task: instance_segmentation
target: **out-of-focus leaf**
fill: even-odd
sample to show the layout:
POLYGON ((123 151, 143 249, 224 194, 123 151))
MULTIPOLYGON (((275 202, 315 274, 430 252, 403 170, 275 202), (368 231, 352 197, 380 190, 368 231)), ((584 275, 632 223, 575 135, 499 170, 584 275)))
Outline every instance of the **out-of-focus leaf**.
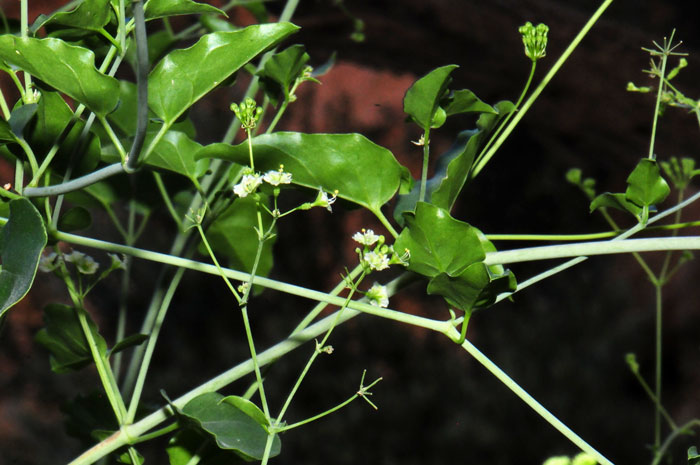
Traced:
POLYGON ((0 282, 0 318, 11 307, 24 297, 32 286, 42 252, 47 242, 47 235, 45 227, 40 215, 30 201, 24 198, 10 201, 10 213, 8 221, 2 229, 0 236, 0 255, 1 259, 0 282))
POLYGON ((141 344, 148 339, 148 335, 144 334, 133 334, 121 340, 114 345, 108 352, 109 356, 127 349, 133 347, 137 346, 141 344))
POLYGON ((286 100, 290 98, 290 89, 297 78, 301 77, 308 61, 310 57, 305 51, 304 45, 293 45, 282 51, 277 53, 267 60, 263 68, 258 74, 261 78, 261 82, 266 93, 275 105, 282 100, 286 100))
POLYGON ((95 56, 92 51, 82 47, 70 45, 60 39, 48 38, 44 39, 24 38, 3 34, 0 38, 0 59, 25 71, 84 105, 97 114, 103 116, 115 108, 119 93, 118 81, 98 71, 95 67, 95 56))
MULTIPOLYGON (((50 361, 52 370, 57 373, 80 369, 90 363, 92 359, 90 348, 76 313, 76 309, 70 306, 59 304, 49 304, 44 311, 45 327, 36 334, 36 341, 50 352, 50 361)), ((102 357, 106 356, 107 349, 106 342, 98 332, 96 324, 85 311, 87 322, 99 352, 102 357)))
POLYGON ((91 224, 91 217, 89 212, 84 207, 76 206, 65 211, 60 217, 58 223, 58 229, 64 232, 74 231, 88 228, 91 224))

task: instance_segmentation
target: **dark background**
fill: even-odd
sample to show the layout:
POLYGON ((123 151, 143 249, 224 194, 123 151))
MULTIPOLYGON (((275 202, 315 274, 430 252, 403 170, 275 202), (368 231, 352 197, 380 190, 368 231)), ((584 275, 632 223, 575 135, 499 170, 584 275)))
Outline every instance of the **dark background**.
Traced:
MULTIPOLYGON (((539 464, 552 454, 575 454, 577 449, 525 405, 464 351, 439 335, 371 317, 359 317, 337 329, 332 338, 335 354, 318 359, 287 416, 290 423, 331 407, 355 392, 364 368, 369 379, 384 378, 373 390, 378 413, 360 401, 331 416, 284 435, 280 464, 420 463, 539 464)), ((674 81, 690 98, 700 97, 698 5, 685 2, 616 0, 542 95, 495 158, 463 195, 453 215, 489 233, 576 233, 608 230, 599 215, 589 215, 586 198, 563 179, 572 166, 597 179, 599 191, 623 191, 628 173, 647 152, 654 96, 626 93, 626 82, 654 85, 644 73, 650 57, 640 49, 662 41, 675 27, 690 66, 674 81)), ((517 98, 530 68, 517 29, 525 20, 550 26, 548 56, 538 64, 535 85, 598 6, 598 1, 470 1, 422 0, 346 2, 346 13, 328 1, 302 1, 294 20, 303 30, 288 43, 305 43, 313 64, 324 63, 335 50, 338 62, 320 86, 305 83, 279 128, 311 132, 360 132, 391 151, 418 176, 421 155, 409 141, 419 139, 418 131, 404 121, 400 100, 409 84, 438 65, 457 64, 452 89, 469 88, 486 102, 517 98), (358 43, 351 40, 353 17, 364 20, 366 41, 358 43)), ((616 464, 649 463, 653 434, 653 406, 625 365, 624 354, 635 351, 647 381, 654 378, 654 290, 631 257, 598 257, 516 295, 515 300, 475 314, 469 328, 470 340, 559 418, 616 464)), ((58 405, 98 385, 90 369, 71 375, 51 375, 46 354, 31 340, 40 327, 44 295, 65 295, 55 278, 38 275, 35 291, 12 312, 0 342, 0 464, 66 463, 82 450, 80 444, 64 435, 58 405)), ((239 314, 220 280, 188 273, 165 325, 147 384, 146 400, 160 406, 159 388, 174 398, 247 357, 239 314)), ((336 206, 332 215, 318 210, 281 224, 276 250, 277 260, 272 277, 316 289, 330 290, 345 266, 355 265, 350 235, 362 227, 382 228, 366 214, 336 206)), ((664 339, 664 404, 679 425, 700 415, 697 264, 691 261, 665 290, 664 339)), ((251 304, 257 346, 265 347, 283 338, 310 306, 309 302, 268 291, 251 304)), ((661 120, 655 151, 660 159, 697 156, 699 135, 696 119, 682 111, 670 108, 661 120)), ((229 121, 228 103, 241 97, 242 84, 215 96, 192 112, 202 143, 220 139, 229 121)), ((273 410, 277 410, 313 348, 306 344, 270 371, 267 384, 273 410)), ((448 318, 445 303, 425 296, 418 285, 390 302, 392 308, 436 318, 448 318)), ((136 332, 158 269, 137 262, 133 284, 131 329, 136 332)), ((91 310, 103 328, 113 328, 119 280, 112 278, 91 296, 91 310)), ((455 117, 433 134, 433 154, 447 148, 457 132, 475 125, 468 117, 455 117)), ((170 225, 166 216, 156 216, 141 244, 144 248, 167 250, 170 225)), ((553 264, 512 266, 520 282, 553 264)), ((685 449, 699 441, 679 440, 671 464, 685 464, 685 449)), ((56 6, 56 2, 31 2, 33 17, 56 6)), ((163 453, 143 448, 149 463, 167 463, 163 453)), ((111 239, 107 223, 98 221, 92 234, 111 239)), ((3 1, 2 6, 11 17, 19 2, 3 1)), ((240 394, 247 386, 247 379, 224 392, 240 394)), ((683 217, 695 220, 697 207, 689 207, 683 217)), ((527 244, 499 242, 499 250, 527 244)), ((649 261, 658 268, 662 257, 650 254, 649 261)), ((273 13, 282 7, 270 2, 273 13)), ((233 21, 246 21, 241 13, 233 21)))

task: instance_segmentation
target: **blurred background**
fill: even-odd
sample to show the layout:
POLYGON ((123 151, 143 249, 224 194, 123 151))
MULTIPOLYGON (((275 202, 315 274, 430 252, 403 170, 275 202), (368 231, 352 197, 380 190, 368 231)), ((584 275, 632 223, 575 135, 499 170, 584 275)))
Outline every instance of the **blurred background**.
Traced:
MULTIPOLYGON (((418 177, 421 158, 417 128, 405 122, 401 101, 408 86, 438 65, 457 64, 451 89, 468 88, 487 103, 517 99, 530 69, 517 28, 527 21, 546 23, 550 27, 547 57, 538 62, 535 86, 600 3, 589 0, 458 1, 440 0, 302 0, 292 21, 303 28, 286 44, 305 43, 313 65, 321 65, 336 53, 335 67, 321 78, 322 84, 304 83, 278 129, 312 132, 359 132, 388 149, 418 177)), ((373 390, 377 412, 361 400, 333 415, 283 435, 279 464, 440 464, 454 462, 481 464, 539 464, 553 454, 574 455, 578 450, 461 349, 440 335, 363 315, 336 329, 331 340, 336 352, 318 359, 287 416, 290 423, 330 408, 356 392, 363 369, 369 379, 384 378, 373 390)), ((653 95, 625 92, 627 82, 656 86, 642 71, 649 68, 649 55, 640 49, 669 36, 674 29, 690 64, 673 82, 690 98, 700 98, 700 38, 698 2, 616 0, 562 69, 485 170, 465 190, 452 215, 490 234, 513 233, 571 234, 609 230, 601 215, 588 213, 588 199, 563 178, 568 169, 576 166, 597 180, 597 191, 623 192, 627 175, 648 149, 654 102, 653 95)), ((565 423, 616 464, 650 463, 653 437, 653 405, 623 361, 626 353, 635 352, 644 377, 652 383, 654 359, 654 289, 631 256, 595 257, 472 317, 468 339, 565 423)), ((99 385, 91 368, 67 376, 50 373, 47 353, 32 340, 42 325, 42 309, 50 295, 68 299, 56 277, 39 274, 33 292, 12 311, 0 339, 0 464, 66 463, 84 449, 80 442, 64 434, 61 406, 78 394, 88 395, 99 385)), ((239 313, 221 280, 188 272, 167 318, 147 382, 145 402, 161 406, 160 388, 174 398, 248 357, 239 313)), ((350 236, 362 227, 384 230, 371 216, 336 203, 333 213, 311 211, 280 223, 273 278, 320 290, 331 290, 344 270, 357 262, 350 236)), ((664 405, 679 425, 700 415, 700 313, 697 262, 689 262, 664 289, 664 405)), ((267 291, 251 302, 251 317, 258 346, 262 349, 284 338, 311 306, 310 302, 267 291)), ((660 120, 655 151, 659 159, 698 156, 700 133, 695 116, 671 107, 660 120)), ((229 104, 242 98, 247 80, 243 75, 233 87, 222 89, 190 112, 202 144, 222 138, 230 118, 229 104)), ((278 409, 314 347, 307 343, 269 371, 267 386, 273 410, 278 409)), ((137 332, 159 267, 136 261, 131 288, 129 330, 137 332)), ((435 318, 448 319, 447 306, 439 299, 424 296, 424 285, 418 284, 391 300, 390 308, 435 318)), ((120 280, 113 276, 90 295, 90 310, 102 328, 114 328, 120 280)), ((173 225, 165 213, 154 215, 139 247, 167 251, 173 225)), ((459 131, 475 127, 474 119, 452 116, 432 137, 432 154, 446 151, 459 131)), ((511 267, 520 282, 555 264, 542 262, 511 267)), ((97 218, 87 235, 118 241, 106 218, 97 218)), ((687 448, 700 442, 691 437, 677 440, 671 463, 684 465, 687 448)), ((162 442, 140 448, 149 463, 167 463, 162 442)), ((31 0, 30 21, 41 13, 49 13, 65 2, 31 0)), ((232 12, 230 21, 243 26, 253 18, 240 7, 232 12)), ((5 15, 18 18, 19 1, 0 0, 5 15)), ((241 394, 251 380, 246 379, 225 389, 224 394, 241 394)), ((684 220, 698 219, 700 205, 684 209, 684 220)), ((533 245, 521 242, 495 242, 500 250, 533 245)), ((659 269, 663 255, 647 254, 653 269, 659 269)), ((272 15, 280 13, 283 2, 265 2, 272 15)), ((186 16, 173 23, 179 29, 197 20, 186 16)), ((632 226, 628 217, 614 215, 621 225, 632 226)), ((673 193, 662 207, 672 206, 673 193)))

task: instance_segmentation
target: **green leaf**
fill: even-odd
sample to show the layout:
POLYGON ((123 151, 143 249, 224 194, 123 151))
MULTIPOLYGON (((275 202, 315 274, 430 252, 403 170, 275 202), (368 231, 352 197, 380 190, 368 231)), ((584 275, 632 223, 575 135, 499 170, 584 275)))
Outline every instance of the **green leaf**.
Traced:
POLYGON ((607 192, 597 196, 591 203, 589 208, 591 213, 592 212, 601 207, 609 207, 628 212, 632 214, 636 217, 638 217, 642 210, 642 208, 627 200, 624 194, 615 194, 607 192))
POLYGON ((272 56, 258 73, 261 79, 261 83, 266 93, 271 99, 275 105, 281 100, 288 100, 290 97, 290 90, 296 79, 302 75, 310 56, 305 51, 304 45, 294 45, 272 56))
POLYGON ((85 396, 79 395, 72 400, 62 405, 61 410, 65 415, 65 428, 67 433, 71 436, 79 439, 86 444, 94 444, 97 435, 95 431, 111 431, 118 430, 119 426, 115 418, 114 413, 107 398, 103 392, 94 391, 85 396))
POLYGON ((22 198, 10 201, 10 213, 8 221, 2 229, 0 236, 0 255, 2 262, 2 267, 0 271, 0 317, 27 294, 32 285, 38 266, 42 251, 47 242, 47 233, 41 217, 36 209, 29 200, 22 198))
MULTIPOLYGON (((144 161, 145 164, 172 171, 187 177, 196 185, 198 185, 196 174, 197 174, 197 163, 194 158, 196 153, 203 147, 188 137, 187 135, 181 132, 172 130, 167 132, 158 143, 154 149, 144 161)), ((149 145, 155 134, 151 133, 146 137, 145 146, 149 145)))
POLYGON ((467 89, 455 91, 444 101, 440 105, 443 106, 446 112, 447 116, 464 113, 487 113, 496 114, 498 113, 496 109, 480 100, 473 92, 467 89))
POLYGON ((447 210, 438 207, 424 202, 418 202, 414 213, 406 213, 405 218, 408 226, 401 232, 394 245, 394 250, 402 250, 406 249, 410 250, 409 270, 429 277, 434 277, 442 273, 452 276, 458 276, 471 264, 483 261, 485 257, 484 240, 480 231, 467 223, 452 218, 447 210))
POLYGON ((20 139, 24 139, 24 130, 36 113, 38 107, 37 104, 29 104, 27 105, 23 105, 12 110, 8 123, 15 138, 20 139))
POLYGON ((119 92, 118 80, 97 71, 94 64, 95 54, 86 48, 70 45, 59 39, 50 38, 42 39, 24 38, 8 35, 0 36, 0 59, 25 71, 84 105, 97 114, 103 116, 114 109, 117 103, 119 92))
MULTIPOLYGON (((61 304, 49 304, 44 310, 44 317, 45 327, 38 332, 35 339, 50 352, 51 369, 58 374, 71 370, 77 370, 89 364, 92 360, 91 352, 74 307, 61 304)), ((101 356, 105 357, 107 350, 106 342, 98 332, 96 325, 85 310, 77 310, 84 312, 91 332, 101 356)))
POLYGON ((503 118, 515 110, 515 106, 511 101, 504 100, 496 103, 493 107, 496 111, 496 113, 483 112, 476 121, 477 128, 485 132, 490 131, 495 128, 496 124, 503 118))
MULTIPOLYGON (((36 122, 31 127, 31 132, 28 139, 40 162, 44 160, 45 156, 51 149, 71 121, 73 113, 69 106, 58 93, 44 91, 38 103, 36 122)), ((62 173, 71 166, 73 176, 77 176, 91 172, 96 168, 100 160, 101 145, 97 136, 91 131, 87 134, 84 141, 82 135, 85 124, 82 120, 77 120, 63 139, 59 149, 51 163, 52 171, 62 173)))
POLYGON ((627 179, 628 186, 624 197, 629 201, 640 207, 648 207, 663 202, 670 192, 670 188, 667 183, 660 174, 659 166, 655 160, 644 158, 640 161, 627 179))
POLYGON ((141 344, 148 339, 148 334, 133 334, 121 340, 114 345, 108 352, 108 357, 116 353, 120 352, 129 348, 137 346, 141 344))
POLYGON ((47 17, 41 14, 30 28, 35 33, 42 27, 53 25, 63 26, 75 29, 83 29, 91 31, 98 31, 108 24, 113 11, 110 7, 110 0, 83 0, 74 10, 67 12, 58 12, 47 17))
POLYGON ((15 142, 15 137, 10 126, 8 122, 3 119, 0 119, 0 142, 15 142))
POLYGON ((433 126, 435 116, 438 110, 440 101, 443 97, 451 80, 449 76, 453 70, 457 68, 457 65, 448 65, 436 69, 419 79, 407 90, 404 99, 404 112, 408 114, 420 127, 426 130, 433 126))
MULTIPOLYGON (((252 139, 255 167, 261 171, 276 170, 283 164, 285 171, 292 173, 292 183, 314 189, 321 188, 329 192, 338 191, 338 197, 348 200, 376 212, 393 197, 399 188, 410 176, 407 169, 398 163, 390 151, 375 144, 360 134, 308 134, 289 132, 276 132, 271 134, 258 136, 252 139)), ((225 159, 244 165, 250 163, 247 142, 234 146, 223 144, 213 144, 206 146, 197 154, 196 159, 213 157, 225 159)))
POLYGON ((239 31, 229 32, 218 32, 207 34, 191 47, 174 51, 165 56, 150 74, 149 81, 149 104, 154 113, 169 125, 175 122, 184 111, 260 53, 276 44, 299 28, 291 23, 275 23, 251 26, 239 31))
MULTIPOLYGON (((433 176, 426 183, 426 196, 425 201, 445 209, 450 210, 468 177, 481 137, 477 137, 479 132, 467 130, 459 133, 456 140, 447 152, 443 153, 438 159, 433 176)), ((400 225, 405 226, 403 213, 414 210, 419 198, 420 184, 416 182, 409 194, 399 196, 394 211, 394 218, 400 225)))
MULTIPOLYGON (((258 235, 254 228, 258 226, 256 200, 250 196, 243 198, 237 198, 212 224, 207 232, 207 238, 215 253, 224 255, 229 261, 233 268, 251 273, 258 246, 258 235)), ((273 258, 272 249, 275 239, 270 239, 264 244, 256 275, 261 276, 267 276, 273 265, 273 258)), ((266 231, 271 223, 270 215, 264 214, 263 219, 263 227, 266 231)), ((206 254, 205 248, 200 247, 200 253, 206 254)))
POLYGON ((198 3, 191 0, 148 0, 145 5, 144 12, 146 20, 150 20, 160 18, 179 15, 196 14, 213 13, 222 15, 228 17, 225 12, 211 5, 202 3, 198 3))
MULTIPOLYGON (((213 435, 219 448, 233 451, 246 459, 260 460, 263 456, 268 434, 255 420, 232 404, 223 401, 224 397, 218 393, 210 392, 196 397, 187 403, 182 409, 182 414, 196 421, 201 428, 213 435)), ((274 437, 270 458, 279 455, 281 448, 281 443, 278 436, 274 437)))
POLYGON ((478 307, 486 307, 492 305, 499 293, 515 291, 517 285, 514 275, 509 271, 499 274, 495 274, 482 261, 470 265, 459 275, 455 277, 442 273, 433 278, 429 282, 427 290, 428 294, 435 294, 443 296, 449 305, 464 311, 469 312, 478 307))
POLYGON ((82 207, 76 206, 65 211, 60 217, 58 223, 58 229, 64 232, 67 232, 84 229, 88 228, 91 224, 91 216, 88 210, 82 207))
POLYGON ((269 423, 263 411, 252 402, 242 397, 233 395, 225 397, 222 401, 230 404, 234 406, 256 421, 260 425, 266 429, 269 425, 269 423))
POLYGON ((241 457, 233 452, 228 450, 222 450, 212 445, 207 447, 207 444, 211 442, 210 436, 199 429, 188 428, 179 431, 170 439, 166 448, 170 465, 188 465, 195 455, 198 459, 197 465, 230 465, 242 462, 241 457))

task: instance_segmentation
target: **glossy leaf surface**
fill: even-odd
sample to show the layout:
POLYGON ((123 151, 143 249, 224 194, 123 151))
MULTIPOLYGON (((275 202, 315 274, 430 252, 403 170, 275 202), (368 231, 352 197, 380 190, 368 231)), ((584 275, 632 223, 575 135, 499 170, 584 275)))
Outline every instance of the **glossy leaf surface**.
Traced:
POLYGON ((180 15, 212 13, 220 15, 227 16, 225 12, 209 4, 195 2, 191 0, 148 0, 145 5, 144 9, 145 19, 150 20, 165 17, 180 15))
POLYGON ((169 125, 194 103, 229 77, 236 71, 260 53, 273 46, 299 28, 289 22, 250 26, 240 31, 211 33, 204 36, 192 46, 186 49, 175 50, 164 57, 150 74, 149 81, 149 104, 154 113, 169 125))
POLYGON ((47 242, 47 233, 41 217, 36 209, 29 200, 23 198, 10 201, 10 213, 8 221, 2 229, 0 236, 0 254, 2 261, 2 267, 0 271, 0 317, 11 307, 24 297, 31 287, 37 270, 41 254, 47 242))
POLYGON ((408 89, 404 98, 404 112, 408 114, 419 126, 425 130, 433 126, 434 118, 439 106, 440 101, 444 95, 451 80, 449 74, 459 66, 453 65, 447 65, 436 69, 419 79, 408 89))
MULTIPOLYGON (((306 134, 290 132, 277 132, 272 134, 259 136, 252 139, 256 170, 263 171, 276 170, 283 164, 285 171, 292 173, 292 183, 314 189, 321 188, 329 192, 337 190, 339 197, 363 206, 373 211, 377 211, 395 195, 402 183, 410 177, 407 169, 398 163, 391 152, 359 134, 306 134)), ((234 146, 223 144, 212 144, 203 148, 196 158, 221 158, 244 165, 248 164, 249 156, 247 142, 234 146)))
POLYGON ((86 106, 98 115, 104 115, 114 109, 117 103, 119 92, 118 81, 98 71, 95 67, 95 54, 86 48, 70 45, 60 39, 48 38, 44 39, 22 38, 4 34, 0 39, 0 59, 27 72, 86 106))
MULTIPOLYGON (((63 304, 49 304, 44 310, 44 317, 45 327, 38 332, 35 340, 49 351, 51 367, 54 372, 59 373, 82 368, 92 361, 91 351, 74 308, 63 304)), ((107 351, 106 341, 99 335, 96 324, 85 311, 86 318, 100 355, 104 357, 107 351)))
POLYGON ((39 17, 32 26, 32 30, 37 31, 39 28, 54 25, 58 25, 78 29, 83 29, 91 31, 98 31, 109 23, 112 10, 110 7, 110 0, 83 0, 76 8, 71 11, 54 13, 48 17, 39 17))
POLYGON ((463 272, 465 268, 473 263, 483 261, 485 254, 479 230, 466 223, 452 218, 446 210, 424 202, 417 202, 415 213, 406 213, 407 228, 403 230, 397 239, 394 246, 395 250, 410 249, 409 270, 430 277, 434 277, 441 273, 446 273, 452 276, 456 276, 463 272))
MULTIPOLYGON (((215 437, 217 445, 221 448, 231 450, 247 459, 260 460, 263 456, 267 437, 267 433, 259 423, 232 404, 224 401, 224 397, 218 393, 210 392, 201 395, 193 399, 182 408, 182 414, 194 420, 203 429, 215 437)), ((277 435, 274 439, 270 456, 275 456, 279 454, 281 449, 281 443, 277 435)))

